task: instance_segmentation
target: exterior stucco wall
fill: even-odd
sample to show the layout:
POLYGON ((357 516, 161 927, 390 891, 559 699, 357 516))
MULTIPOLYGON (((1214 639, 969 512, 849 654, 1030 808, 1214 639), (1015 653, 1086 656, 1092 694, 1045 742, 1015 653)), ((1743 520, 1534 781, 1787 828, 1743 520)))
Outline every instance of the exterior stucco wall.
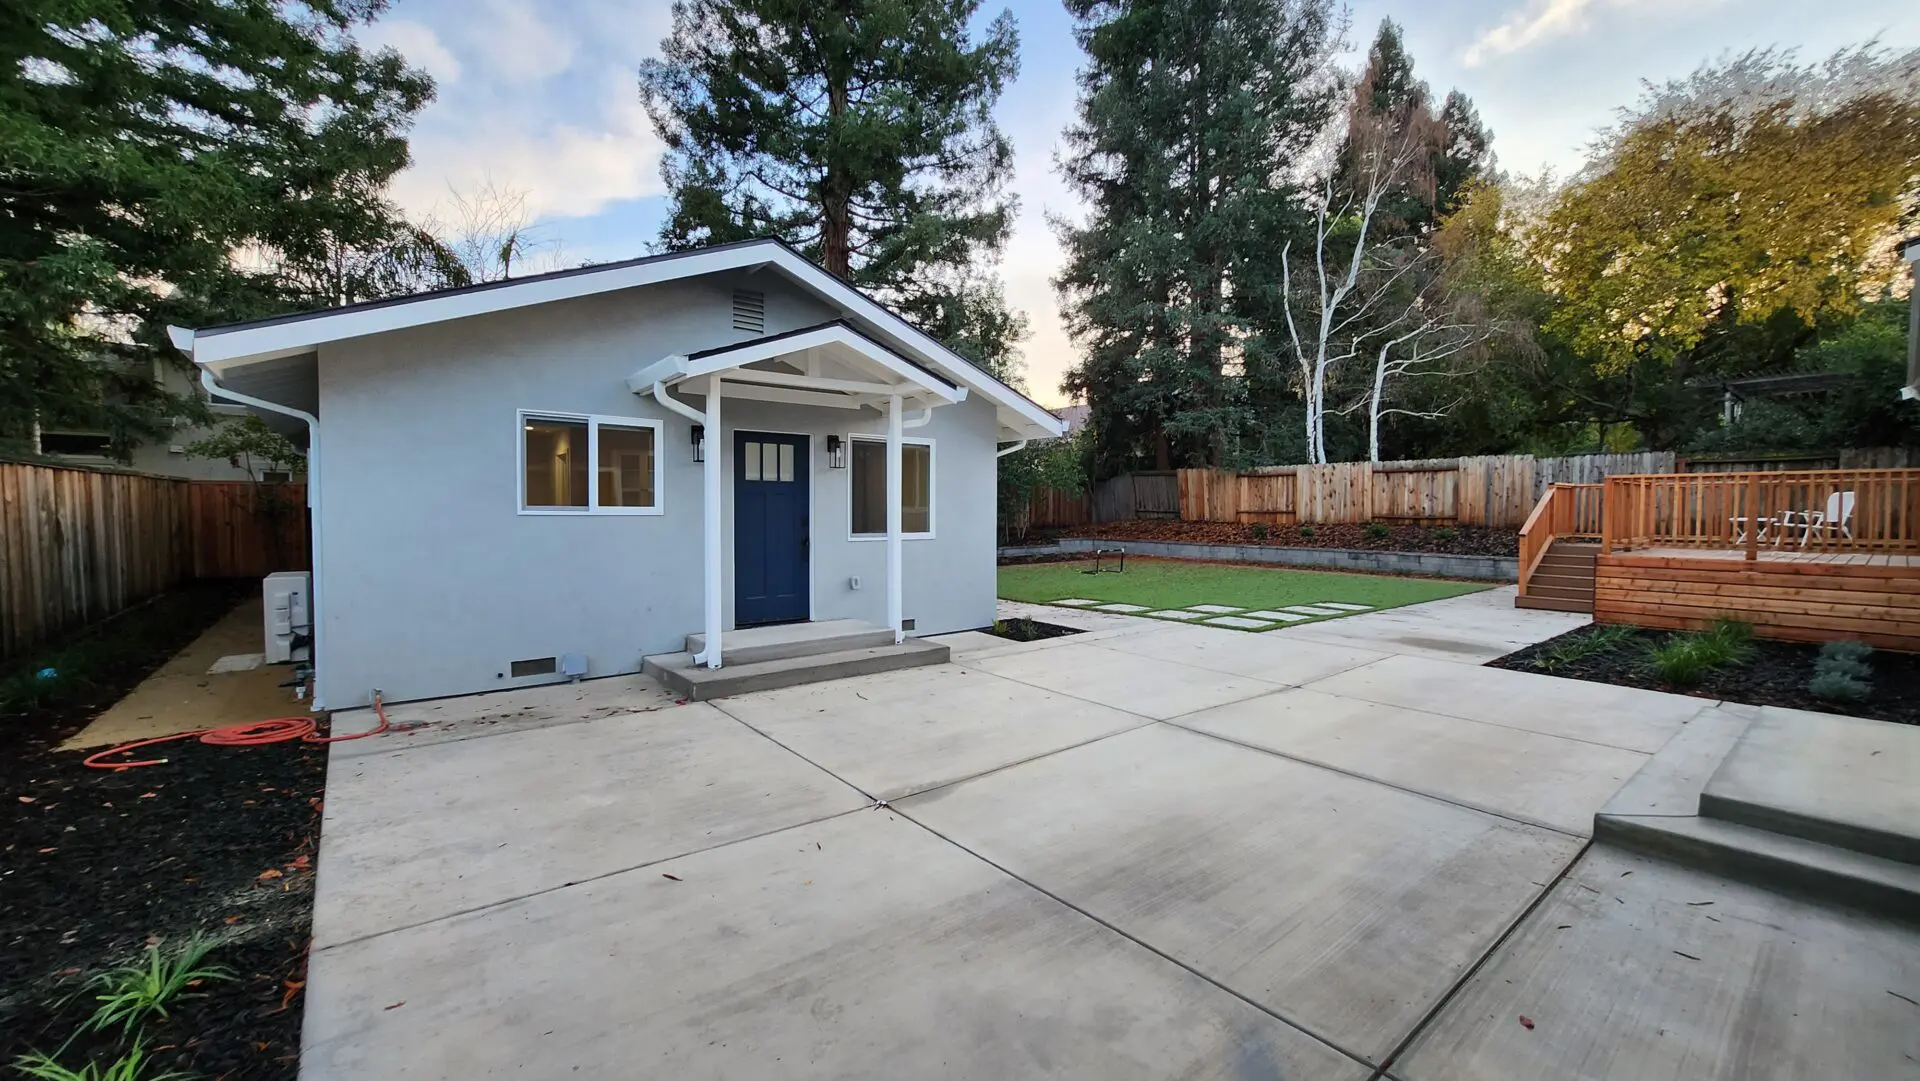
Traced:
MULTIPOLYGON (((766 334, 833 319, 836 313, 773 275, 741 275, 684 281, 457 321, 324 347, 320 354, 319 698, 330 709, 363 704, 376 686, 390 702, 550 682, 554 677, 509 678, 510 661, 578 652, 588 657, 590 677, 636 671, 646 654, 679 650, 701 623, 702 468, 690 459, 690 421, 625 388, 626 376, 656 359, 758 336, 731 328, 731 291, 738 286, 766 293, 766 334), (660 419, 663 513, 657 516, 525 515, 518 513, 519 409, 660 419)), ((989 624, 994 610, 994 409, 982 400, 936 410, 934 422, 909 434, 935 439, 935 538, 904 544, 905 613, 919 634, 989 624)), ((812 435, 812 597, 815 618, 885 619, 885 544, 847 539, 848 471, 826 465, 825 435, 885 431, 876 413, 727 400, 721 438, 708 434, 708 452, 729 455, 735 427, 812 435)), ((731 584, 731 518, 723 531, 731 584)))

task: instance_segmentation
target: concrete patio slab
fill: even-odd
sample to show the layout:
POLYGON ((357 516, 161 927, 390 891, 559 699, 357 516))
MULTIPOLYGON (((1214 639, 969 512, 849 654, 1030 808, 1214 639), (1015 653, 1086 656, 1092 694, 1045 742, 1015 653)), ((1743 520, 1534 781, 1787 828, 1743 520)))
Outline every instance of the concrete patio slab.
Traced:
POLYGON ((1297 690, 1222 706, 1178 719, 1178 725, 1573 835, 1590 836, 1595 814, 1650 757, 1639 753, 1409 709, 1323 694, 1312 690, 1297 690))
MULTIPOLYGON (((423 746, 610 717, 651 713, 674 707, 680 699, 647 675, 627 675, 474 695, 409 702, 384 707, 393 731, 362 740, 333 745, 331 754, 333 760, 423 746)), ((371 708, 335 712, 332 727, 337 733, 367 731, 377 727, 377 718, 371 708)))
POLYGON ((1237 613, 1241 611, 1241 607, 1213 604, 1198 604, 1189 606, 1189 610, 1214 615, 1221 615, 1237 613))
POLYGON ((1150 613, 1148 614, 1154 618, 1183 621, 1191 621, 1205 619, 1207 614, 1203 612, 1183 610, 1163 610, 1150 613))
POLYGON ((1148 611, 1148 606, 1123 603, 1110 603, 1097 606, 1099 610, 1109 612, 1125 614, 1133 614, 1148 611))
MULTIPOLYGON (((334 744, 329 769, 313 929, 317 948, 427 921, 863 806, 867 802, 849 787, 705 705, 687 705, 652 713, 614 717, 368 754, 354 743, 334 744)), ((449 700, 485 709, 485 698, 449 700)))
POLYGON ((1709 700, 1494 668, 1472 667, 1400 655, 1310 684, 1314 690, 1631 750, 1650 754, 1660 749, 1691 717, 1714 704, 1709 700))
POLYGON ((1163 725, 1154 725, 898 803, 897 809, 968 849, 1353 1054, 1377 1063, 1525 909, 1580 848, 1579 840, 1163 725))
POLYGON ((1194 629, 1155 628, 1140 634, 1122 636, 1098 643, 1102 648, 1289 686, 1310 682, 1384 658, 1385 654, 1306 641, 1290 636, 1240 634, 1194 629))
POLYGON ((1358 614, 1344 619, 1316 622, 1287 629, 1286 634, 1312 640, 1466 664, 1477 665, 1587 624, 1591 619, 1585 615, 1514 609, 1515 590, 1508 586, 1409 606, 1358 614))
POLYGON ((1262 630, 1270 628, 1275 625, 1274 621, 1253 619, 1235 616, 1218 616, 1203 620, 1207 624, 1241 630, 1262 630))
POLYGON ((1293 613, 1311 616, 1336 616, 1346 614, 1343 609, 1319 605, 1302 605, 1287 606, 1286 610, 1293 613))
MULTIPOLYGON (((1125 710, 1145 718, 1165 719, 1208 707, 1277 690, 1281 685, 1272 682, 1202 670, 1148 656, 1117 652, 1098 643, 1064 645, 1051 650, 973 658, 963 662, 969 666, 1024 683, 1125 710)), ((1143 621, 1142 627, 1167 626, 1143 621)))
POLYGON ((1288 623, 1302 622, 1310 617, 1300 615, 1295 613, 1264 610, 1245 612, 1250 617, 1288 623))
POLYGON ((1496 1078, 1577 1078, 1583 1081, 1771 1081, 1920 1078, 1920 939, 1910 929, 1840 909, 1826 908, 1603 846, 1593 849, 1463 989, 1390 1071, 1399 1081, 1485 1081, 1496 1078))
POLYGON ((1019 644, 1008 639, 978 631, 964 631, 930 637, 929 641, 947 645, 955 657, 991 650, 1000 649, 1019 644))
POLYGON ((1318 606, 1353 612, 1362 612, 1372 610, 1372 606, 1359 604, 1340 602, 1316 602, 1318 606))
POLYGON ((956 1078, 1210 1079, 1285 1078, 1303 1081, 1365 1081, 1366 1068, 892 814, 862 811, 410 930, 315 952, 310 979, 337 992, 309 1000, 301 1071, 304 1081, 397 1077, 449 1081, 508 1076, 534 1081, 587 1078, 956 1078))
MULTIPOLYGON (((1144 718, 954 664, 743 696, 717 703, 725 712, 877 798, 888 799, 938 786, 1140 725, 1144 718)), ((1018 652, 980 660, 981 665, 1026 655, 1018 652)), ((1036 651, 1051 656, 1060 650, 1036 651)))
POLYGON ((1757 715, 1758 708, 1726 701, 1697 714, 1598 812, 1605 815, 1693 817, 1698 814, 1701 791, 1737 740, 1757 715))
POLYGON ((1910 863, 1920 863, 1920 726, 1764 706, 1733 747, 1701 794, 1701 813, 1910 863))

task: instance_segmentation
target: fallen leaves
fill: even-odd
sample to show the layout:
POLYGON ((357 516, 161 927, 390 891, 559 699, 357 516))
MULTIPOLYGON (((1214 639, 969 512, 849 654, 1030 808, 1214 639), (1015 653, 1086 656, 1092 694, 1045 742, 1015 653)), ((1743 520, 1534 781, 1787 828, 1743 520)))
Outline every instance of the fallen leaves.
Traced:
POLYGON ((38 802, 36 797, 22 795, 22 796, 17 797, 19 802, 23 804, 32 804, 38 802))
POLYGON ((1700 957, 1677 950, 1672 950, 1673 953, 1684 958, 1695 961, 1701 961, 1700 957))
POLYGON ((268 868, 260 873, 257 877, 262 881, 276 879, 283 877, 283 872, 276 868, 268 868))
POLYGON ((1530 1031, 1535 1029, 1535 1022, 1525 1015, 1518 1015, 1518 1022, 1526 1029, 1530 1031))
POLYGON ((662 877, 669 880, 677 882, 684 881, 680 877, 670 873, 663 872, 662 877))
POLYGON ((382 1012, 397 1009, 405 1005, 405 1000, 397 1002, 384 1007, 382 1012))

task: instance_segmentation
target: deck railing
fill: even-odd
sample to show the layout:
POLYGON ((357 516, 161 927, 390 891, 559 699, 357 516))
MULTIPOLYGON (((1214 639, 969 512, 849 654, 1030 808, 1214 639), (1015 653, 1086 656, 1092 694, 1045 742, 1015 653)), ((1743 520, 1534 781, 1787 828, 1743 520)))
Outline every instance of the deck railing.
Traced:
POLYGON ((1920 469, 1884 469, 1613 476, 1604 481, 1604 509, 1601 539, 1603 552, 1669 547, 1744 551, 1750 560, 1770 551, 1920 553, 1920 469))
POLYGON ((1519 554, 1519 591, 1523 596, 1535 569, 1555 539, 1596 539, 1601 536, 1604 489, 1602 484, 1551 484, 1521 528, 1519 554))

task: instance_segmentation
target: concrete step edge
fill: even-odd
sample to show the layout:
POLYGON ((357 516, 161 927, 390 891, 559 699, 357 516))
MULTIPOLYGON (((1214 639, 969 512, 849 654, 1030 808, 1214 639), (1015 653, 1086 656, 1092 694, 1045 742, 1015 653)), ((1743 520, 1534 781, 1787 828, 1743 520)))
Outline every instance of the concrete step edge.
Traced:
POLYGON ((1920 837, 1824 818, 1715 793, 1710 785, 1700 796, 1700 816, 1908 865, 1920 865, 1920 837))
MULTIPOLYGON (((723 665, 740 665, 826 654, 893 644, 893 632, 886 628, 876 628, 796 641, 744 646, 729 645, 726 635, 722 637, 723 665)), ((687 635, 687 652, 696 653, 704 648, 705 634, 687 635)))
POLYGON ((1624 847, 1769 888, 1780 889, 1920 924, 1920 868, 1905 864, 1729 822, 1690 816, 1625 816, 1602 814, 1595 817, 1595 841, 1624 847))
POLYGON ((645 658, 642 670, 682 696, 695 701, 808 684, 946 662, 950 660, 951 648, 943 644, 911 639, 902 643, 740 664, 725 664, 718 670, 693 667, 692 653, 663 654, 645 658))

